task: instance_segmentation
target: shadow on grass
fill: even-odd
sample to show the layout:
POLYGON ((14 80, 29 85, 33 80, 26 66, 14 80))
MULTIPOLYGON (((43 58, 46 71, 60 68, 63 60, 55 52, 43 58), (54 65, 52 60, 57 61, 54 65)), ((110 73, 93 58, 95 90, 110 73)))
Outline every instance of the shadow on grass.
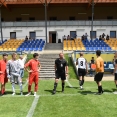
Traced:
MULTIPOLYGON (((54 91, 52 90, 44 90, 44 91, 52 93, 54 91)), ((61 91, 57 91, 56 89, 56 92, 63 92, 61 91)))
POLYGON ((112 88, 113 93, 114 92, 117 91, 117 89, 112 88))
POLYGON ((97 92, 88 91, 84 91, 82 90, 77 92, 83 95, 93 94, 93 95, 97 92))
POLYGON ((12 91, 6 91, 6 94, 4 95, 12 94, 12 91))
POLYGON ((112 90, 104 89, 104 92, 112 93, 113 91, 112 90))

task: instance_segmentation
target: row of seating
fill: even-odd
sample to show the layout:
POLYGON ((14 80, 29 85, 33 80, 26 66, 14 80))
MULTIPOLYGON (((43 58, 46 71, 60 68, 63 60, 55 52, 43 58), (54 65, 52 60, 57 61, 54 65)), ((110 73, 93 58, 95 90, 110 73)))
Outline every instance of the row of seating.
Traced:
POLYGON ((43 50, 45 45, 45 41, 44 41, 41 39, 35 39, 37 40, 33 40, 23 41, 25 42, 21 44, 17 49, 17 51, 42 51, 43 50))
POLYGON ((72 50, 76 51, 74 50, 85 50, 85 48, 81 40, 77 39, 79 40, 74 39, 76 40, 64 40, 63 43, 63 49, 66 50, 72 51, 72 50))
POLYGON ((0 51, 16 51, 16 50, 24 41, 24 39, 16 40, 18 39, 11 39, 5 42, 5 43, 0 46, 0 51))
POLYGON ((105 51, 112 51, 111 47, 86 47, 86 51, 94 51, 98 50, 105 51))
POLYGON ((107 46, 109 46, 113 49, 111 50, 117 50, 117 39, 111 39, 107 41, 105 39, 105 43, 109 45, 107 46))

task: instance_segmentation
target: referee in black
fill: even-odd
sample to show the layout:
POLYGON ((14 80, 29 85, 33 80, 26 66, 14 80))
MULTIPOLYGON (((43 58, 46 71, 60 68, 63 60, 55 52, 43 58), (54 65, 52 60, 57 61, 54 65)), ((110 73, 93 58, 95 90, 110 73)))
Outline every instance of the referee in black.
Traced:
POLYGON ((55 60, 55 81, 54 85, 53 94, 57 93, 56 92, 56 90, 59 78, 61 78, 62 84, 62 92, 64 92, 64 89, 66 77, 68 74, 68 66, 67 62, 64 58, 64 57, 63 53, 60 53, 59 56, 60 57, 55 60))

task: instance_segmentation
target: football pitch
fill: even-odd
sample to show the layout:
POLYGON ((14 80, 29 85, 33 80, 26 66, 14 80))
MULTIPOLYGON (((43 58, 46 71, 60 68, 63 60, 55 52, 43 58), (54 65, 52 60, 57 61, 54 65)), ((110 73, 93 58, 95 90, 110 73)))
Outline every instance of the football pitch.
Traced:
MULTIPOLYGON (((55 95, 52 95, 51 91, 52 92, 54 80, 40 80, 39 83, 39 89, 37 93, 37 97, 33 97, 33 92, 32 95, 28 97, 22 96, 20 96, 18 84, 16 87, 16 93, 18 93, 14 96, 10 95, 12 94, 11 88, 11 84, 9 82, 6 86, 7 90, 7 95, 0 97, 0 106, 1 104, 0 113, 0 117, 82 117, 110 117, 116 117, 117 115, 116 111, 117 109, 116 103, 117 101, 117 95, 112 92, 116 90, 116 89, 113 82, 111 81, 103 81, 104 94, 100 95, 96 95, 93 93, 97 92, 97 87, 95 83, 96 82, 85 82, 84 86, 84 90, 80 90, 78 84, 78 80, 74 79, 70 79, 72 80, 66 81, 66 84, 65 91, 63 94, 61 91, 61 82, 59 82, 59 84, 57 88, 57 91, 55 95)), ((25 80, 23 87, 24 91, 24 96, 27 92, 27 83, 25 80)), ((32 91, 35 89, 32 86, 32 91)))
MULTIPOLYGON (((115 85, 113 81, 102 81, 102 84, 104 89, 104 93, 101 95, 95 95, 95 92, 97 92, 97 86, 95 82, 90 81, 86 81, 84 84, 84 90, 80 90, 79 88, 79 84, 73 69, 72 63, 70 61, 69 66, 69 72, 70 79, 67 80, 65 84, 65 91, 63 94, 61 91, 61 81, 59 81, 56 94, 52 96, 52 91, 54 83, 54 79, 48 80, 40 80, 39 82, 39 86, 38 90, 37 95, 36 97, 33 96, 34 86, 33 84, 32 89, 32 95, 27 97, 26 98, 25 94, 27 94, 28 87, 28 83, 26 79, 28 78, 28 75, 26 71, 23 80, 23 90, 24 94, 22 97, 20 94, 19 85, 16 85, 16 95, 14 96, 10 95, 12 94, 11 86, 10 82, 6 84, 6 91, 7 95, 1 96, 0 99, 0 117, 117 117, 117 111, 116 113, 117 107, 117 95, 112 92, 116 91, 115 85)), ((33 57, 31 56, 33 55, 28 55, 28 60, 33 57)), ((68 59, 68 56, 66 56, 66 59, 68 59)))

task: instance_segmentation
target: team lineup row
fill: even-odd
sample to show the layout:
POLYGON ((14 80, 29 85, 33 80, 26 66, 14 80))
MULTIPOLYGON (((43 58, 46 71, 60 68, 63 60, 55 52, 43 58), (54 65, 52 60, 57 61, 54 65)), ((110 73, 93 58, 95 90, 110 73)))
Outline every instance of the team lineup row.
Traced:
MULTIPOLYGON (((5 85, 8 81, 8 79, 10 80, 12 87, 12 91, 13 91, 12 95, 15 95, 15 83, 18 83, 20 88, 20 92, 22 96, 23 95, 22 82, 23 75, 25 70, 29 73, 28 86, 28 94, 24 96, 28 96, 31 95, 31 88, 33 81, 35 85, 34 93, 34 96, 36 96, 36 91, 37 93, 38 88, 39 72, 41 68, 41 65, 38 59, 39 59, 39 57, 38 53, 34 53, 33 55, 33 59, 29 60, 24 66, 23 57, 24 56, 20 55, 18 61, 17 58, 17 53, 13 53, 12 55, 12 59, 7 61, 8 57, 8 55, 9 54, 5 53, 3 55, 3 60, 0 60, 0 74, 1 92, 1 96, 5 94, 5 85)), ((62 84, 62 92, 64 92, 65 82, 66 78, 68 74, 68 66, 67 62, 64 58, 64 57, 63 53, 60 53, 59 56, 60 57, 55 60, 55 77, 54 88, 52 92, 52 94, 55 94, 56 92, 57 87, 59 78, 61 78, 62 84)), ((101 51, 97 49, 96 54, 97 58, 95 63, 96 67, 95 72, 96 70, 96 74, 94 78, 98 86, 98 93, 99 95, 103 93, 103 91, 101 81, 103 77, 104 71, 104 62, 100 55, 101 55, 101 51)), ((77 59, 76 64, 77 66, 78 64, 78 72, 80 89, 83 89, 84 79, 84 77, 88 71, 87 62, 85 58, 83 57, 83 53, 80 53, 80 58, 77 59)), ((117 59, 115 59, 115 67, 114 71, 115 77, 115 82, 117 88, 117 59)), ((117 58, 117 53, 115 55, 117 58)))

